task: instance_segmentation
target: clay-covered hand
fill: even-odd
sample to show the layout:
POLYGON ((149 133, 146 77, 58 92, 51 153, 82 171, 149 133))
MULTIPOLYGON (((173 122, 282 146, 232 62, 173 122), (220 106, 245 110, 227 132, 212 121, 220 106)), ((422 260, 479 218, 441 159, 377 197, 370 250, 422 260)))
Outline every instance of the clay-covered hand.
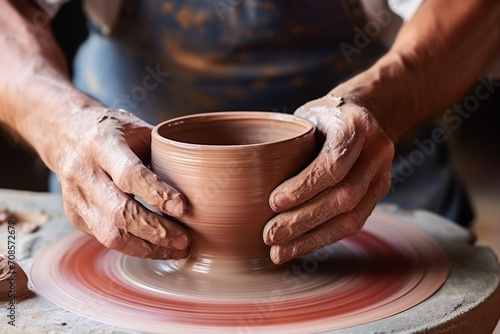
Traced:
POLYGON ((175 217, 181 217, 186 209, 185 201, 179 192, 161 180, 142 163, 150 158, 151 126, 125 111, 94 107, 73 113, 71 121, 60 144, 54 169, 60 183, 66 215, 79 229, 93 236, 105 246, 132 256, 159 259, 179 259, 187 256, 189 240, 186 231, 166 217, 150 211, 133 198, 135 194, 159 211, 175 217))
POLYGON ((309 102, 298 109, 294 114, 311 120, 316 126, 318 133, 324 137, 324 143, 317 157, 302 172, 278 186, 270 195, 270 205, 273 210, 280 213, 268 222, 264 230, 264 241, 271 246, 271 260, 277 264, 308 254, 358 232, 362 227, 378 201, 386 194, 390 187, 391 177, 391 163, 394 152, 393 143, 385 134, 372 114, 365 108, 358 104, 330 95, 309 102))

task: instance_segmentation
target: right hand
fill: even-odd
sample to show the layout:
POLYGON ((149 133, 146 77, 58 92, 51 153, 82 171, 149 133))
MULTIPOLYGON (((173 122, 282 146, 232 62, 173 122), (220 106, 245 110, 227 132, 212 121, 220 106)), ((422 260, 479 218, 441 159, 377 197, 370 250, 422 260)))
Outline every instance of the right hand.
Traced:
POLYGON ((188 253, 189 238, 186 231, 171 220, 147 209, 134 199, 133 195, 139 196, 146 202, 161 212, 179 218, 186 212, 186 202, 179 192, 164 182, 144 165, 143 161, 149 161, 152 126, 142 121, 126 111, 109 109, 102 107, 93 107, 88 109, 68 113, 67 125, 53 152, 54 169, 61 187, 65 212, 70 221, 81 230, 93 236, 103 245, 128 255, 145 258, 162 259, 178 259, 186 257, 188 253))

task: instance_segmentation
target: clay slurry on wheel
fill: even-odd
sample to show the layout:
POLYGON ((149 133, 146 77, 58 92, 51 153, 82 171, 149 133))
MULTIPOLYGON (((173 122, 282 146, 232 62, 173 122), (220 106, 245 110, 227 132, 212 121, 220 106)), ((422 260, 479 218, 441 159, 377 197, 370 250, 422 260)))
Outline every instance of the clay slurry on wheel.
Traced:
POLYGON ((44 250, 34 264, 31 272, 32 280, 38 291, 57 304, 95 319, 130 329, 162 334, 167 327, 170 332, 190 332, 209 333, 236 332, 247 327, 258 333, 313 333, 345 328, 367 323, 399 313, 420 303, 436 292, 445 281, 449 272, 449 260, 443 248, 429 235, 407 223, 399 216, 375 211, 361 232, 334 245, 331 252, 324 251, 294 262, 288 267, 247 276, 243 279, 225 280, 191 271, 182 271, 182 261, 155 261, 129 257, 105 248, 92 238, 79 232, 59 240, 44 250))

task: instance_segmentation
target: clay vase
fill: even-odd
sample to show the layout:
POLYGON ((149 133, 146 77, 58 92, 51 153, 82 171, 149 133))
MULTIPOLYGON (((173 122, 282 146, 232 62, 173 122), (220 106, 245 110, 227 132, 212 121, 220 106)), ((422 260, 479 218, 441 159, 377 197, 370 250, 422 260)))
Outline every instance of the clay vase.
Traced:
POLYGON ((269 112, 215 112, 175 118, 157 125, 152 132, 152 169, 163 180, 184 194, 188 202, 187 213, 180 219, 190 233, 191 238, 190 255, 181 266, 181 270, 191 270, 195 272, 222 275, 246 274, 266 270, 274 266, 269 258, 269 248, 263 241, 263 227, 275 214, 269 206, 269 196, 273 189, 285 180, 298 173, 312 159, 315 149, 315 128, 310 121, 292 115, 269 112))

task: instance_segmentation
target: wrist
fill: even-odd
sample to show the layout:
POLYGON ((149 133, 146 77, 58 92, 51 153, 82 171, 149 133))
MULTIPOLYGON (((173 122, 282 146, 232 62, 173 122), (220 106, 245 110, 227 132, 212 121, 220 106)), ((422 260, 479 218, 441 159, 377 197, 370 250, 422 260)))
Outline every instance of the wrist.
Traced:
POLYGON ((65 148, 76 147, 72 145, 78 140, 79 134, 90 126, 91 119, 95 120, 105 107, 73 87, 70 82, 56 80, 52 78, 43 84, 37 84, 33 81, 29 94, 24 100, 22 105, 18 106, 21 116, 16 120, 15 129, 28 144, 33 147, 47 166, 52 171, 57 172, 69 151, 65 148))
POLYGON ((417 111, 423 107, 417 97, 419 96, 418 89, 411 77, 411 69, 408 68, 408 64, 397 53, 388 53, 370 68, 345 82, 335 87, 330 93, 343 98, 346 103, 350 103, 358 105, 364 108, 373 114, 381 127, 393 142, 397 142, 398 139, 417 124, 422 121, 421 116, 417 111))

